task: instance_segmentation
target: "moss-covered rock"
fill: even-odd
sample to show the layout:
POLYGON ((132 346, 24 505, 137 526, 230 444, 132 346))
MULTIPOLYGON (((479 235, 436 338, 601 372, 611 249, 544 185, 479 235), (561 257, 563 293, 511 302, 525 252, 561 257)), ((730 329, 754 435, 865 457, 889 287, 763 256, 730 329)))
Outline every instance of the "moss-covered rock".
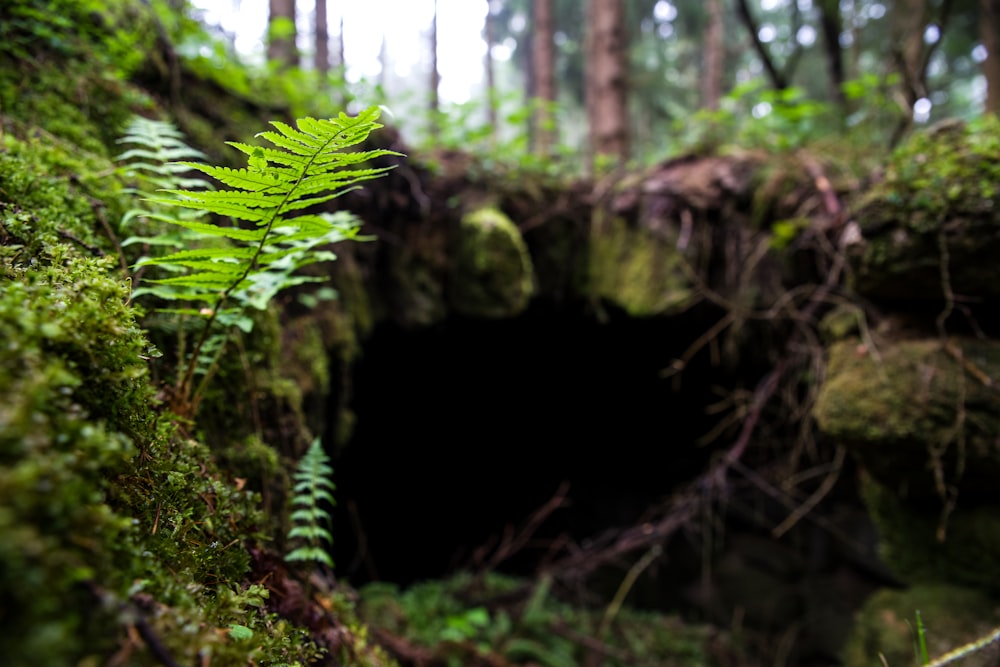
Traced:
POLYGON ((598 213, 592 229, 589 251, 589 295, 621 308, 631 315, 638 317, 665 315, 682 310, 695 298, 695 291, 682 270, 681 262, 686 261, 676 247, 676 240, 669 229, 660 234, 616 216, 603 221, 598 213))
MULTIPOLYGON (((928 655, 933 659, 966 643, 985 635, 1000 623, 1000 607, 994 599, 979 591, 947 585, 920 585, 904 591, 884 590, 872 596, 858 615, 854 629, 844 651, 844 667, 867 667, 880 664, 880 655, 884 656, 883 664, 894 666, 920 664, 916 630, 918 612, 924 626, 928 655)), ((965 666, 986 667, 997 664, 1000 651, 995 644, 964 659, 959 663, 965 666)))
POLYGON ((918 504, 904 502, 891 490, 869 479, 863 485, 864 498, 880 536, 880 553, 889 567, 906 582, 945 583, 964 585, 995 594, 1000 594, 1000 574, 993 565, 1000 557, 1000 516, 997 505, 967 505, 959 495, 957 509, 945 515, 941 502, 918 504))
POLYGON ((940 499, 939 479, 943 484, 957 486, 966 500, 995 498, 996 481, 1000 472, 1000 398, 988 378, 1000 377, 1000 342, 969 339, 944 343, 938 339, 886 341, 871 350, 857 339, 846 339, 830 345, 826 377, 813 410, 820 430, 831 439, 848 446, 878 482, 915 500, 940 499))
POLYGON ((472 317, 493 318, 511 317, 523 312, 534 293, 534 279, 532 262, 526 245, 518 229, 506 215, 494 208, 481 208, 463 216, 459 228, 451 291, 451 303, 458 313, 472 317))
POLYGON ((859 206, 855 216, 864 238, 850 249, 854 289, 870 299, 942 300, 948 290, 966 297, 1000 298, 1000 269, 995 259, 1000 252, 1000 120, 989 115, 968 124, 952 121, 914 136, 896 151, 887 166, 884 181, 873 188, 859 206))

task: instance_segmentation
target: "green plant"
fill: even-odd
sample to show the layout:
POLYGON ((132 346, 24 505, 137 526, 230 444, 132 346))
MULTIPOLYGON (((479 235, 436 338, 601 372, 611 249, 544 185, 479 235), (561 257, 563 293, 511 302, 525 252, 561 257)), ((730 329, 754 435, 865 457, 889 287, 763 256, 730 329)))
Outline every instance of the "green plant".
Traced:
MULTIPOLYGON (((276 147, 268 148, 233 141, 228 143, 248 156, 248 168, 234 169, 186 161, 154 164, 152 172, 175 184, 181 177, 178 167, 202 172, 230 189, 213 190, 200 187, 168 187, 145 199, 157 208, 146 215, 187 231, 188 236, 178 236, 175 228, 141 239, 151 245, 195 244, 163 256, 143 258, 137 267, 157 266, 175 275, 150 280, 151 285, 139 293, 152 293, 171 306, 160 310, 202 322, 189 348, 183 348, 171 406, 179 415, 192 416, 223 351, 228 334, 235 326, 249 332, 253 322, 245 315, 249 308, 265 309, 277 293, 289 287, 320 279, 295 273, 309 264, 336 259, 334 253, 318 248, 345 239, 356 239, 360 223, 349 213, 299 213, 346 193, 362 182, 383 175, 390 167, 364 167, 371 159, 400 154, 382 149, 351 151, 344 150, 364 142, 378 125, 379 108, 371 107, 352 118, 344 114, 325 120, 299 118, 296 129, 282 122, 271 122, 275 129, 257 134, 276 147), (195 210, 195 217, 172 212, 177 208, 195 210), (199 219, 208 214, 215 216, 212 220, 199 219)), ((169 142, 162 145, 170 152, 169 142)))
POLYGON ((288 561, 310 561, 333 567, 333 562, 325 547, 332 543, 332 536, 330 530, 322 524, 329 524, 330 516, 323 503, 335 504, 332 494, 336 487, 330 479, 333 472, 328 459, 317 437, 313 442, 299 463, 294 476, 293 498, 292 503, 294 509, 290 517, 293 525, 287 536, 290 540, 301 539, 305 544, 296 548, 285 557, 288 561))

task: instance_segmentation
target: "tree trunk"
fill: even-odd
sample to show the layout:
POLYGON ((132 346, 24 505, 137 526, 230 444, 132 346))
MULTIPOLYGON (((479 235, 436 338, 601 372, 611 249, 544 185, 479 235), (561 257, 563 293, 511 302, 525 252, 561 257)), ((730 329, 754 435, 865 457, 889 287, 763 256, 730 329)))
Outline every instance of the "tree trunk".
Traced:
POLYGON ((315 45, 314 60, 315 68, 324 80, 330 68, 329 51, 329 39, 327 5, 327 0, 315 0, 315 10, 314 14, 315 24, 315 45))
POLYGON ((339 25, 337 49, 337 59, 335 65, 341 68, 346 68, 344 28, 344 14, 342 8, 339 18, 339 25))
POLYGON ((490 1, 484 25, 483 37, 487 47, 484 62, 484 72, 486 83, 487 121, 490 128, 490 139, 492 146, 496 145, 498 138, 498 99, 495 76, 495 71, 492 52, 496 42, 495 31, 495 20, 494 2, 490 1))
POLYGON ((721 97, 724 55, 725 55, 723 13, 722 0, 706 0, 706 7, 709 18, 705 36, 705 48, 703 56, 702 103, 703 108, 714 111, 718 109, 721 97))
POLYGON ((277 64, 282 68, 299 66, 299 53, 296 45, 295 6, 295 0, 269 0, 269 20, 267 52, 267 57, 269 61, 277 64))
POLYGON ((982 65, 982 70, 987 83, 987 92, 985 112, 995 114, 1000 113, 1000 0, 980 0, 980 41, 987 51, 987 56, 982 65))
POLYGON ((595 160, 602 156, 611 156, 623 163, 629 156, 629 142, 627 100, 627 50, 624 20, 624 0, 591 0, 588 5, 586 63, 586 101, 591 147, 595 160))
POLYGON ((434 0, 433 12, 430 33, 430 73, 428 107, 429 114, 428 123, 428 129, 431 136, 438 136, 438 118, 440 105, 439 98, 440 75, 438 64, 438 1, 434 0))
POLYGON ((533 118, 535 131, 533 135, 535 154, 542 156, 549 155, 555 140, 555 131, 551 107, 556 98, 555 77, 555 58, 554 29, 552 0, 534 0, 533 64, 535 69, 534 80, 536 85, 533 118))
POLYGON ((829 74, 830 98, 842 111, 846 112, 846 100, 843 90, 843 86, 845 79, 844 64, 840 40, 840 36, 843 29, 843 23, 839 4, 839 0, 821 0, 819 6, 821 17, 821 25, 829 74))

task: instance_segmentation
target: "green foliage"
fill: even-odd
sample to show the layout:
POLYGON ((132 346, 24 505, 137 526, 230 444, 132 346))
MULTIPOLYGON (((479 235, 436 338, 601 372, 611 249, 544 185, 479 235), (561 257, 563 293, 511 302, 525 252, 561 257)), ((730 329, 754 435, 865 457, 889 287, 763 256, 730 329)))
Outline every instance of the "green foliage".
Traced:
POLYGON ((182 317, 201 318, 204 322, 185 359, 175 387, 175 408, 185 415, 196 411, 207 380, 223 348, 213 326, 251 328, 252 321, 242 315, 246 308, 264 309, 279 291, 319 279, 295 274, 314 262, 334 260, 336 255, 318 247, 357 237, 359 222, 348 213, 298 213, 353 190, 359 183, 382 175, 391 167, 363 167, 369 160, 398 153, 381 149, 353 151, 344 150, 365 141, 378 124, 379 108, 371 107, 352 119, 345 114, 327 120, 299 119, 296 129, 279 121, 271 123, 276 130, 257 134, 276 148, 265 148, 234 141, 229 144, 248 156, 248 168, 234 169, 186 161, 167 163, 163 159, 187 150, 175 135, 147 124, 132 124, 128 140, 141 146, 123 155, 153 161, 140 168, 170 184, 180 184, 180 168, 201 171, 230 189, 214 190, 198 187, 168 187, 147 200, 161 209, 145 215, 174 225, 168 232, 140 239, 150 245, 176 246, 193 239, 196 247, 186 247, 163 256, 144 258, 137 266, 156 266, 174 275, 149 280, 154 286, 143 289, 172 305, 169 312, 182 317), (207 213, 219 217, 223 222, 198 219, 207 213), (176 228, 186 231, 187 237, 177 234, 176 228), (184 210, 193 210, 197 215, 184 215, 184 210), (204 378, 195 386, 198 374, 204 378))
POLYGON ((935 231, 946 215, 955 218, 962 216, 981 217, 992 213, 994 200, 1000 195, 1000 122, 995 115, 986 115, 968 123, 949 121, 923 132, 916 133, 893 153, 886 167, 884 181, 872 190, 869 199, 881 198, 889 208, 887 212, 897 220, 909 220, 908 226, 914 227, 916 231, 935 231))
POLYGON ((679 135, 690 137, 690 145, 714 144, 722 141, 748 147, 763 147, 768 149, 791 150, 800 147, 829 129, 833 113, 829 105, 809 99, 801 88, 791 87, 781 90, 770 88, 765 80, 758 78, 737 86, 724 98, 718 111, 700 110, 692 116, 677 121, 675 129, 679 135))
POLYGON ((328 527, 330 517, 327 507, 336 504, 332 493, 336 489, 331 479, 333 471, 329 464, 329 459, 317 437, 313 442, 299 463, 293 477, 294 481, 291 519, 293 526, 288 534, 289 540, 301 540, 304 544, 294 549, 286 556, 286 560, 313 562, 333 567, 333 562, 327 550, 332 541, 332 535, 328 527))
POLYGON ((916 610, 916 626, 915 651, 918 661, 918 665, 927 665, 930 661, 927 645, 926 631, 920 611, 916 610))
POLYGON ((30 266, 9 256, 10 247, 0 247, 0 382, 0 536, 0 609, 6 610, 0 630, 0 653, 8 665, 68 665, 83 647, 77 641, 88 620, 80 611, 90 605, 81 583, 112 574, 107 544, 116 542, 129 528, 129 522, 102 502, 109 489, 109 476, 121 472, 135 450, 130 439, 118 429, 122 420, 141 422, 147 415, 138 410, 130 419, 127 413, 141 393, 143 339, 125 305, 126 292, 120 282, 107 278, 107 261, 81 258, 63 250, 48 258, 52 263, 30 266))
POLYGON ((704 631, 696 627, 686 627, 673 618, 621 609, 611 626, 602 633, 603 611, 584 609, 562 602, 552 593, 552 580, 544 578, 535 583, 490 573, 478 577, 460 575, 448 580, 417 584, 401 593, 388 584, 372 584, 362 589, 361 615, 372 627, 380 627, 431 649, 436 657, 449 665, 529 663, 553 667, 570 667, 585 663, 593 641, 602 643, 607 650, 602 657, 602 664, 608 667, 650 663, 667 666, 693 666, 706 664, 704 631), (503 599, 520 599, 527 592, 527 600, 517 605, 504 606, 497 602, 503 599))

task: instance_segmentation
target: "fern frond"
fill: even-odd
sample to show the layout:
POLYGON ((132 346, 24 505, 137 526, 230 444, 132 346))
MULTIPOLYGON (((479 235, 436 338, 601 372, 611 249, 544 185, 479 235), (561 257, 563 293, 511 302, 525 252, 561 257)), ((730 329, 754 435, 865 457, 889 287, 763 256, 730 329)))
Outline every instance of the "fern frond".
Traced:
POLYGON ((335 504, 332 494, 336 487, 331 479, 333 470, 329 463, 329 459, 317 437, 300 461, 293 475, 294 480, 292 505, 297 508, 290 516, 293 525, 288 534, 289 540, 302 539, 306 544, 295 549, 286 556, 287 561, 310 561, 333 567, 333 562, 327 550, 333 539, 330 530, 322 525, 329 522, 330 515, 322 503, 335 504))
POLYGON ((194 375, 211 375, 198 371, 205 358, 202 351, 232 302, 241 308, 264 308, 282 290, 318 279, 294 275, 301 268, 316 262, 334 260, 335 255, 318 247, 357 237, 360 222, 346 214, 303 213, 356 188, 362 182, 384 175, 391 167, 371 167, 372 160, 401 154, 383 149, 354 151, 349 149, 365 141, 378 124, 379 109, 374 106, 353 117, 344 114, 328 119, 299 118, 295 127, 278 121, 256 136, 270 144, 267 148, 234 141, 229 144, 247 156, 247 167, 235 169, 198 163, 204 156, 184 144, 182 135, 167 124, 137 118, 120 142, 135 144, 120 156, 133 161, 130 169, 158 189, 144 197, 151 210, 130 210, 123 224, 138 220, 168 222, 175 231, 156 235, 138 233, 127 242, 178 249, 158 257, 145 257, 138 262, 138 267, 155 267, 170 275, 147 279, 151 286, 137 288, 134 293, 153 295, 166 301, 186 302, 178 311, 197 310, 200 316, 205 310, 185 307, 200 300, 210 312, 200 335, 184 356, 187 360, 175 388, 179 406, 196 406, 205 382, 193 387, 194 375), (195 170, 221 183, 220 189, 212 189, 202 179, 185 176, 195 170))

